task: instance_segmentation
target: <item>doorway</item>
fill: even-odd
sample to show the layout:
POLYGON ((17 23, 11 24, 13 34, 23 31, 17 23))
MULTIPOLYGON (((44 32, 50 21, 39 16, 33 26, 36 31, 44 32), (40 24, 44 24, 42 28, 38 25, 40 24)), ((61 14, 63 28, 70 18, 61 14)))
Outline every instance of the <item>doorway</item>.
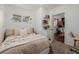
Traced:
POLYGON ((60 13, 60 14, 53 15, 54 17, 53 23, 54 25, 54 34, 53 32, 54 36, 54 40, 60 41, 60 42, 64 43, 65 39, 64 40, 65 35, 65 31, 64 33, 65 27, 65 18, 64 13, 60 13))

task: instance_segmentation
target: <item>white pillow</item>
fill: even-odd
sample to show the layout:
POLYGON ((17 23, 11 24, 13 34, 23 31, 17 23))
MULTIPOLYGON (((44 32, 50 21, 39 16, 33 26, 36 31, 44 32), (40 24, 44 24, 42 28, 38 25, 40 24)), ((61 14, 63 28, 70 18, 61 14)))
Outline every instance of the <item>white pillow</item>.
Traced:
POLYGON ((22 35, 23 37, 29 35, 27 33, 27 29, 23 28, 19 30, 21 32, 19 33, 21 37, 22 35))
POLYGON ((32 34, 33 32, 33 28, 29 27, 28 29, 27 27, 27 34, 32 34))
POLYGON ((19 36, 20 34, 20 33, 19 29, 15 29, 15 36, 19 36))

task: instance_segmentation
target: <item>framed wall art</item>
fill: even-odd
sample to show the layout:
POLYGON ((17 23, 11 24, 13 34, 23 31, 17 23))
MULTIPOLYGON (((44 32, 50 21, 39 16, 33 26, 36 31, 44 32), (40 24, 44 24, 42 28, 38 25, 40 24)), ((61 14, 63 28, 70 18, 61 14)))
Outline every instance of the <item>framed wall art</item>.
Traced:
POLYGON ((30 16, 24 16, 13 14, 12 16, 12 20, 16 21, 17 22, 27 22, 27 23, 31 21, 32 19, 32 17, 30 16))
POLYGON ((13 20, 17 22, 21 22, 22 16, 20 15, 13 14, 12 19, 13 20))

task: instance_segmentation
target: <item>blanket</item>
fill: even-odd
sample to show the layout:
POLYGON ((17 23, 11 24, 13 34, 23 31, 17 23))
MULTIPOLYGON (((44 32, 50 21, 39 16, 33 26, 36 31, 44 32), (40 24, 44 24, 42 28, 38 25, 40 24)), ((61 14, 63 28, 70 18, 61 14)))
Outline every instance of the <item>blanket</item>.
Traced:
POLYGON ((9 38, 1 44, 0 49, 0 53, 8 53, 12 54, 15 53, 13 54, 19 53, 17 54, 21 53, 23 54, 24 53, 30 53, 28 54, 33 53, 39 53, 43 50, 47 48, 49 48, 49 42, 48 38, 44 36, 38 35, 32 34, 34 35, 31 35, 27 37, 15 37, 15 41, 13 41, 13 40, 9 38))

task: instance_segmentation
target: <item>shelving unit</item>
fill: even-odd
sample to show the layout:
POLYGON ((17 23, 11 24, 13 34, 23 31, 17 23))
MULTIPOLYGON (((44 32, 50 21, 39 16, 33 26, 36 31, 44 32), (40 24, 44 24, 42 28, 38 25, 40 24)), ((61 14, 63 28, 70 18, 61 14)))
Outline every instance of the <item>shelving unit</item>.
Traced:
POLYGON ((42 24, 43 28, 47 30, 49 27, 49 22, 50 18, 49 15, 45 15, 45 16, 42 21, 42 24))

